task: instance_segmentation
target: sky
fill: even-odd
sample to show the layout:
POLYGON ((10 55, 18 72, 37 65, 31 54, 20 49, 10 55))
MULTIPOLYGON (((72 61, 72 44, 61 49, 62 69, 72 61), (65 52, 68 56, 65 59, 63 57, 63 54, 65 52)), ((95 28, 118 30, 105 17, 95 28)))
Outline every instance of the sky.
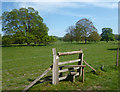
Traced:
MULTIPOLYGON (((53 0, 52 2, 48 2, 48 0, 41 1, 37 0, 29 0, 29 2, 26 1, 28 0, 21 0, 21 2, 17 0, 5 0, 1 2, 0 7, 2 11, 0 11, 0 16, 1 16, 3 12, 7 11, 11 11, 13 9, 19 9, 23 7, 27 8, 28 7, 32 7, 39 12, 39 14, 43 19, 45 21, 43 21, 47 26, 49 29, 48 34, 50 35, 62 37, 67 33, 66 31, 69 26, 75 26, 76 22, 83 18, 87 18, 91 21, 92 21, 94 25, 97 29, 99 34, 103 33, 102 32, 102 28, 107 27, 112 28, 114 34, 118 34, 118 1, 116 0, 109 0, 109 3, 108 0, 101 1, 99 0, 84 0, 86 1, 80 0, 76 0, 72 1, 72 0, 63 1, 58 0, 57 2, 53 0)), ((3 34, 1 30, 0 29, 0 33, 2 33, 3 34)), ((1 24, 0 27, 1 29, 1 24)))

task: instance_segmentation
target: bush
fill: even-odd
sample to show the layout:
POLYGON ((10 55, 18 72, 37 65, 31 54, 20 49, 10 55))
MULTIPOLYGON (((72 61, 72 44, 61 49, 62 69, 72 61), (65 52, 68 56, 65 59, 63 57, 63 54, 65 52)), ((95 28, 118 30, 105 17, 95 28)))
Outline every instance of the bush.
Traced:
POLYGON ((13 43, 13 41, 12 36, 8 35, 6 35, 2 37, 2 44, 6 46, 7 44, 7 46, 13 43))
POLYGON ((18 31, 12 36, 14 37, 12 37, 15 44, 21 44, 25 43, 25 33, 20 31, 18 31))

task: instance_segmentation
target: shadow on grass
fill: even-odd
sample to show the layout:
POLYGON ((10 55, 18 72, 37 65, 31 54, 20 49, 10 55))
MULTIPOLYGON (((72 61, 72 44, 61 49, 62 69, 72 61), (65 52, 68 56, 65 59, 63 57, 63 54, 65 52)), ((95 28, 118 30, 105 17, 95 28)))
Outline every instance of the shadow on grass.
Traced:
MULTIPOLYGON (((48 82, 52 85, 52 76, 45 76, 47 77, 43 78, 34 84, 33 86, 35 86, 35 85, 43 83, 48 82)), ((60 81, 60 82, 65 81, 69 81, 73 82, 73 77, 70 75, 68 75, 66 79, 60 81)), ((30 82, 32 82, 36 79, 26 79, 30 82)), ((82 80, 79 81, 82 82, 82 80)))
POLYGON ((46 46, 50 45, 49 46, 53 44, 44 45, 40 44, 42 45, 33 45, 35 44, 31 45, 21 45, 15 44, 17 45, 13 44, 15 45, 3 45, 0 47, 24 47, 35 46, 35 47, 40 46, 46 46))
MULTIPOLYGON (((109 50, 117 50, 119 48, 109 48, 111 49, 106 49, 109 50)), ((120 51, 120 48, 119 49, 120 51)))
POLYGON ((77 44, 84 45, 93 44, 89 42, 87 43, 70 43, 73 44, 77 44))

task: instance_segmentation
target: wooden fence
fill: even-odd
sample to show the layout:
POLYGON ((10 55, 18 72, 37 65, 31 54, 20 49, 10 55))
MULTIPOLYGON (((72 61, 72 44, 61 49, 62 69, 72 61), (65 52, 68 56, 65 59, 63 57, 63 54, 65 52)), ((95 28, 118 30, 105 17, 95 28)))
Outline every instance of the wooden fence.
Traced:
POLYGON ((53 62, 52 77, 52 84, 54 84, 54 85, 58 84, 60 80, 66 79, 68 75, 63 76, 63 74, 61 73, 69 71, 71 76, 73 76, 73 81, 75 81, 75 76, 81 76, 82 74, 82 82, 84 82, 84 67, 87 65, 83 65, 83 55, 84 55, 82 50, 69 52, 58 52, 56 55, 56 49, 54 48, 52 49, 53 53, 53 62), (79 55, 78 59, 69 61, 59 62, 59 61, 60 56, 70 55, 74 55, 72 54, 79 54, 79 55), (74 63, 74 62, 78 62, 78 65, 64 65, 62 64, 74 63), (61 69, 64 67, 68 68, 66 69, 61 69), (73 71, 76 69, 77 69, 77 72, 73 71))

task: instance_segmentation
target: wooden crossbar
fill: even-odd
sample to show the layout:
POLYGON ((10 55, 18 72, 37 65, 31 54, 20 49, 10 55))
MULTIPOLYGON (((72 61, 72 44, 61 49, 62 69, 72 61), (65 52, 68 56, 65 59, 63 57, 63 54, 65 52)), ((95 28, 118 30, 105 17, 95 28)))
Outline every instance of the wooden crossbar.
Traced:
POLYGON ((93 70, 96 72, 96 70, 86 62, 84 60, 83 62, 87 65, 93 70))
POLYGON ((86 67, 86 65, 65 65, 63 66, 58 66, 61 67, 86 67))
MULTIPOLYGON (((70 70, 68 69, 62 69, 64 70, 59 70, 59 73, 66 72, 70 70)), ((75 67, 74 69, 79 69, 79 67, 75 67)))
POLYGON ((53 65, 52 65, 47 69, 46 69, 44 73, 37 78, 25 88, 22 92, 25 92, 37 82, 44 76, 52 69, 53 65))
POLYGON ((62 56, 66 55, 79 54, 84 52, 81 50, 80 51, 76 51, 68 52, 58 52, 57 55, 62 56))
POLYGON ((63 62, 59 62, 58 65, 66 64, 70 63, 74 63, 80 61, 82 59, 79 59, 75 60, 67 61, 63 62))
POLYGON ((68 75, 66 75, 64 76, 59 78, 59 81, 62 80, 66 79, 68 75))

